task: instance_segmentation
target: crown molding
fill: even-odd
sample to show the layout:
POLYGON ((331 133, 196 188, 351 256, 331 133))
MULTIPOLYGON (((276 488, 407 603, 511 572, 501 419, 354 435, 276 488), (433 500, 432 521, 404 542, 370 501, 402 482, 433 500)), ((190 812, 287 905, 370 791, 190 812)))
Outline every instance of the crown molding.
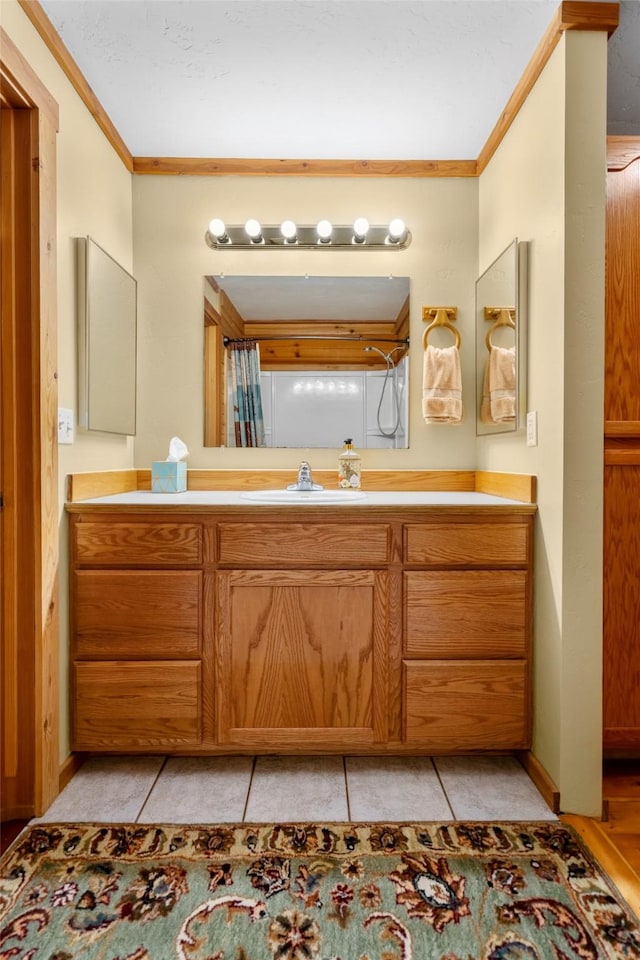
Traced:
POLYGON ((480 153, 477 160, 352 160, 133 157, 46 14, 38 0, 17 0, 80 97, 128 170, 139 175, 349 177, 402 177, 406 178, 475 177, 482 173, 502 141, 565 31, 571 30, 604 31, 610 36, 618 26, 619 2, 590 2, 586 0, 565 0, 561 3, 480 153))

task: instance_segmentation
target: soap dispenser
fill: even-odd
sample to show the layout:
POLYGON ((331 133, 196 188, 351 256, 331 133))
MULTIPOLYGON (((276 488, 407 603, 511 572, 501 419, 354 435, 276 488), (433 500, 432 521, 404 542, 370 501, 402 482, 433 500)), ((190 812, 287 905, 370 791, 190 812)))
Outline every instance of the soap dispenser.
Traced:
POLYGON ((338 487, 345 489, 359 489, 361 485, 361 459, 359 454, 352 448, 352 439, 346 439, 344 442, 344 447, 338 458, 338 487))

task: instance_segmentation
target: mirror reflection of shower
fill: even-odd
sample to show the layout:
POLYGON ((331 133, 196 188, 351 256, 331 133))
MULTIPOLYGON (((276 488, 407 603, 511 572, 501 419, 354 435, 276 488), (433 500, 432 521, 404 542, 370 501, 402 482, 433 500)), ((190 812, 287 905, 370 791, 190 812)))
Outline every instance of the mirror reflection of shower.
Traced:
POLYGON ((380 436, 389 439, 395 439, 401 425, 402 413, 402 390, 398 376, 398 369, 393 360, 393 354, 404 349, 403 345, 396 346, 386 353, 374 344, 364 347, 365 352, 376 351, 385 361, 387 366, 384 380, 379 399, 376 415, 377 424, 380 436), (389 431, 382 424, 382 410, 387 389, 388 389, 395 422, 389 431))

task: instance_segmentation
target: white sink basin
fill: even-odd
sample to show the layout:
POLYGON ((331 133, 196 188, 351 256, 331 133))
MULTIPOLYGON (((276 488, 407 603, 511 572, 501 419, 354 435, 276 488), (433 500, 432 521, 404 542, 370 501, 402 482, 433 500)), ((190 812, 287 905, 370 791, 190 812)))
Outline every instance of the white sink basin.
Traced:
POLYGON ((250 501, 280 504, 292 504, 296 505, 307 504, 346 504, 367 499, 367 494, 360 491, 338 490, 304 491, 281 489, 279 490, 258 490, 241 493, 242 498, 250 501))

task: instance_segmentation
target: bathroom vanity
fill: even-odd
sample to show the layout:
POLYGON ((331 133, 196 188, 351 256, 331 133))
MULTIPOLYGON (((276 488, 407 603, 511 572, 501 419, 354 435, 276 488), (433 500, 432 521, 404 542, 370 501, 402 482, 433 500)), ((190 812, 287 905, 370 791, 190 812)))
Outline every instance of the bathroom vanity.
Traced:
POLYGON ((530 685, 532 528, 535 505, 477 493, 370 493, 363 502, 296 506, 249 502, 236 492, 197 492, 165 496, 139 491, 69 503, 71 556, 72 747, 77 751, 195 754, 238 753, 444 753, 522 749, 530 747, 530 685))

